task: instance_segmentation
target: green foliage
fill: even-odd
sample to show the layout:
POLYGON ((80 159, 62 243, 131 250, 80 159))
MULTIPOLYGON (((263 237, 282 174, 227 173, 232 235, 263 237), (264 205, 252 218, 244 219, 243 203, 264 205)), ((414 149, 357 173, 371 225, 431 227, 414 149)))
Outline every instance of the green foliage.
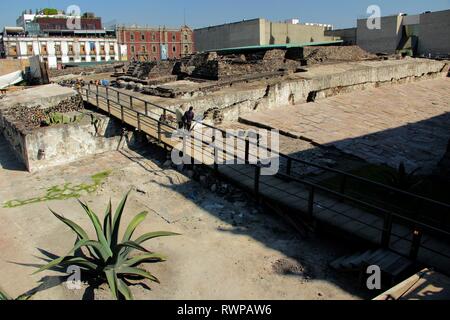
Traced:
POLYGON ((48 115, 47 119, 44 120, 43 125, 48 126, 60 124, 67 124, 79 122, 82 118, 83 117, 78 117, 76 116, 70 117, 60 113, 52 113, 48 115))
POLYGON ((53 8, 44 8, 42 11, 43 14, 46 15, 56 15, 58 14, 58 10, 53 8))
POLYGON ((405 191, 410 191, 417 187, 423 181, 415 174, 422 168, 418 168, 408 173, 405 166, 403 162, 399 166, 398 170, 395 172, 386 172, 384 173, 386 177, 387 184, 395 188, 405 191))
POLYGON ((93 225, 97 239, 92 241, 85 230, 71 220, 65 218, 51 210, 54 215, 71 229, 77 236, 77 242, 67 255, 59 258, 40 268, 36 273, 59 267, 77 266, 96 279, 107 282, 114 298, 132 300, 133 296, 128 286, 132 280, 148 280, 159 283, 158 279, 146 270, 138 267, 146 263, 156 263, 165 261, 164 257, 156 253, 151 252, 142 246, 146 242, 155 238, 178 235, 171 232, 157 232, 147 233, 133 241, 132 237, 136 229, 145 219, 148 213, 144 212, 137 215, 130 223, 126 229, 121 241, 119 243, 119 230, 125 206, 130 192, 128 192, 120 203, 113 217, 112 211, 111 200, 107 208, 104 219, 102 224, 98 216, 84 203, 80 203, 93 225), (143 253, 135 256, 129 255, 134 251, 143 253), (88 254, 82 250, 82 248, 87 249, 88 254))
POLYGON ((46 194, 42 196, 23 200, 11 200, 4 203, 2 207, 10 209, 32 204, 36 203, 59 200, 65 200, 73 198, 80 198, 83 193, 91 194, 91 193, 95 192, 102 183, 111 173, 110 171, 104 171, 91 176, 93 183, 89 184, 83 183, 78 185, 74 185, 71 183, 67 183, 61 186, 54 186, 46 190, 46 194))
POLYGON ((0 288, 0 301, 4 301, 15 300, 20 301, 29 300, 31 297, 31 295, 25 295, 27 294, 22 295, 15 299, 11 298, 5 291, 0 288))

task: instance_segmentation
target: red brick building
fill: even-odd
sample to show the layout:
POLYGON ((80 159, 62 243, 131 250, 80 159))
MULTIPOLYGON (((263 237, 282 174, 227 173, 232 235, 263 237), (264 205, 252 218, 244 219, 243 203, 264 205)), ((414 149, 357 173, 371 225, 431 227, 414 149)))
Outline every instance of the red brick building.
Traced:
MULTIPOLYGON (((35 21, 33 21, 39 25, 41 31, 51 31, 64 30, 68 30, 67 23, 69 18, 59 17, 36 17, 35 21)), ((103 30, 102 22, 100 17, 82 17, 80 20, 81 30, 103 30)))
POLYGON ((187 55, 192 54, 195 50, 193 32, 189 27, 184 26, 179 29, 170 29, 163 27, 156 28, 146 27, 130 27, 118 26, 116 32, 116 36, 120 47, 126 45, 128 61, 136 60, 145 61, 154 61, 170 59, 178 59, 187 55))

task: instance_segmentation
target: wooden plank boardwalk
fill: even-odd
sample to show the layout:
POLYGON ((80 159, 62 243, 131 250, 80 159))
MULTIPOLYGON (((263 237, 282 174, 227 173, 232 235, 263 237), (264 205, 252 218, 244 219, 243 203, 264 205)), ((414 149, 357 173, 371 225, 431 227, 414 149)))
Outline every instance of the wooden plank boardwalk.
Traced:
MULTIPOLYGON (((371 210, 367 210, 358 204, 346 201, 335 194, 316 188, 296 179, 287 179, 281 175, 267 176, 260 174, 260 167, 250 164, 223 164, 227 153, 220 149, 217 153, 207 145, 213 141, 210 129, 198 125, 193 131, 200 131, 206 144, 192 143, 185 146, 184 153, 199 163, 213 167, 225 177, 249 191, 253 192, 261 198, 281 205, 289 209, 292 213, 324 223, 375 245, 381 245, 407 257, 411 257, 428 266, 436 267, 442 270, 450 270, 450 244, 449 237, 437 237, 433 234, 429 234, 420 229, 415 225, 389 219, 383 214, 376 214, 371 210)), ((151 102, 136 98, 118 90, 99 87, 89 88, 85 87, 82 92, 84 100, 92 104, 105 112, 144 133, 170 149, 179 149, 181 140, 173 136, 175 125, 159 121, 162 114, 166 115, 172 111, 151 104, 151 102)))

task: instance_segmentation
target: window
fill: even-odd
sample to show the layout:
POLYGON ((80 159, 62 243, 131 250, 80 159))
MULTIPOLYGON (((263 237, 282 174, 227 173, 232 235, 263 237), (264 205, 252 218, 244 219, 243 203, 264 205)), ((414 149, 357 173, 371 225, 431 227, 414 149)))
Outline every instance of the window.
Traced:
POLYGON ((135 47, 133 44, 130 49, 133 54, 135 51, 135 47))
POLYGON ((9 55, 14 56, 18 55, 17 54, 17 45, 15 44, 11 44, 9 48, 9 55))
POLYGON ((152 41, 155 41, 156 39, 156 35, 153 31, 152 36, 152 41))
POLYGON ((184 36, 185 41, 186 41, 190 40, 188 39, 188 35, 186 33, 184 36))
POLYGON ((156 53, 157 51, 155 44, 154 46, 153 44, 152 49, 153 53, 156 53))
POLYGON ((80 49, 80 53, 84 55, 85 53, 86 55, 85 45, 83 44, 81 44, 80 49))
POLYGON ((145 53, 146 51, 146 46, 142 46, 141 49, 141 51, 145 53))
POLYGON ((61 55, 61 45, 59 44, 55 44, 55 51, 56 55, 61 55))
POLYGON ((133 33, 131 33, 130 36, 131 41, 134 41, 135 39, 135 37, 133 33))
POLYGON ((141 40, 144 41, 145 41, 146 37, 145 38, 145 33, 142 32, 141 35, 141 40))
POLYGON ((101 57, 101 61, 106 61, 106 57, 101 57))
POLYGON ((61 63, 62 62, 62 58, 60 57, 57 58, 57 63, 61 63))
POLYGON ((74 62, 74 57, 69 57, 69 62, 74 62))
POLYGON ((101 55, 105 55, 105 45, 101 45, 101 55))
POLYGON ((186 45, 184 47, 184 52, 185 54, 189 54, 189 47, 190 46, 186 45))
POLYGON ((47 49, 47 45, 46 44, 42 44, 41 47, 41 54, 43 55, 47 55, 48 53, 47 49))
POLYGON ((172 35, 172 41, 175 42, 176 40, 176 35, 174 32, 172 35))
POLYGON ((176 53, 177 52, 176 47, 177 46, 173 46, 173 48, 172 48, 174 53, 176 53))
POLYGON ((81 61, 84 62, 86 61, 86 57, 82 56, 84 57, 81 57, 81 61))
POLYGON ((28 44, 27 47, 27 54, 29 55, 33 55, 34 51, 33 49, 33 45, 32 44, 28 44))
POLYGON ((111 56, 110 59, 111 61, 115 61, 115 57, 113 56, 111 56))
POLYGON ((68 54, 74 54, 73 45, 74 44, 69 44, 68 47, 68 54))

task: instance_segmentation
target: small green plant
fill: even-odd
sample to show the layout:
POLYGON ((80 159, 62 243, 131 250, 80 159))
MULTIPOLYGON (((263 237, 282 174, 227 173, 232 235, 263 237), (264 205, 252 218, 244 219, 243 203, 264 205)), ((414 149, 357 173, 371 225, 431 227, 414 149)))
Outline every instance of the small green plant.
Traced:
POLYGON ((50 210, 56 217, 70 228, 77 236, 77 242, 67 255, 54 260, 34 273, 38 273, 55 268, 64 268, 70 266, 78 266, 93 278, 103 283, 107 282, 114 298, 132 300, 133 296, 128 286, 132 280, 148 280, 159 283, 158 279, 150 273, 138 266, 147 263, 156 263, 165 261, 165 257, 149 251, 141 245, 152 239, 169 236, 174 236, 179 234, 164 231, 147 233, 133 241, 131 239, 136 229, 145 219, 148 213, 144 212, 137 215, 128 226, 124 234, 121 242, 119 242, 119 230, 122 216, 130 192, 128 192, 120 203, 113 218, 110 200, 102 225, 97 215, 85 204, 79 201, 93 225, 97 236, 97 240, 91 240, 85 230, 75 223, 50 210), (136 256, 129 257, 133 251, 144 253, 136 256), (87 254, 81 248, 86 248, 87 254))
POLYGON ((50 113, 47 118, 43 121, 43 125, 48 126, 50 126, 60 124, 69 124, 79 122, 81 119, 81 117, 74 116, 72 117, 67 116, 61 113, 50 113))
POLYGON ((415 174, 422 168, 418 168, 408 173, 406 170, 405 164, 402 162, 399 166, 398 170, 394 172, 385 172, 387 179, 387 183, 391 186, 398 189, 405 191, 409 191, 417 187, 423 181, 415 174))
POLYGON ((31 297, 31 295, 27 295, 27 294, 22 295, 15 299, 14 299, 10 296, 1 288, 0 289, 0 301, 8 301, 13 300, 22 301, 29 300, 31 297))

